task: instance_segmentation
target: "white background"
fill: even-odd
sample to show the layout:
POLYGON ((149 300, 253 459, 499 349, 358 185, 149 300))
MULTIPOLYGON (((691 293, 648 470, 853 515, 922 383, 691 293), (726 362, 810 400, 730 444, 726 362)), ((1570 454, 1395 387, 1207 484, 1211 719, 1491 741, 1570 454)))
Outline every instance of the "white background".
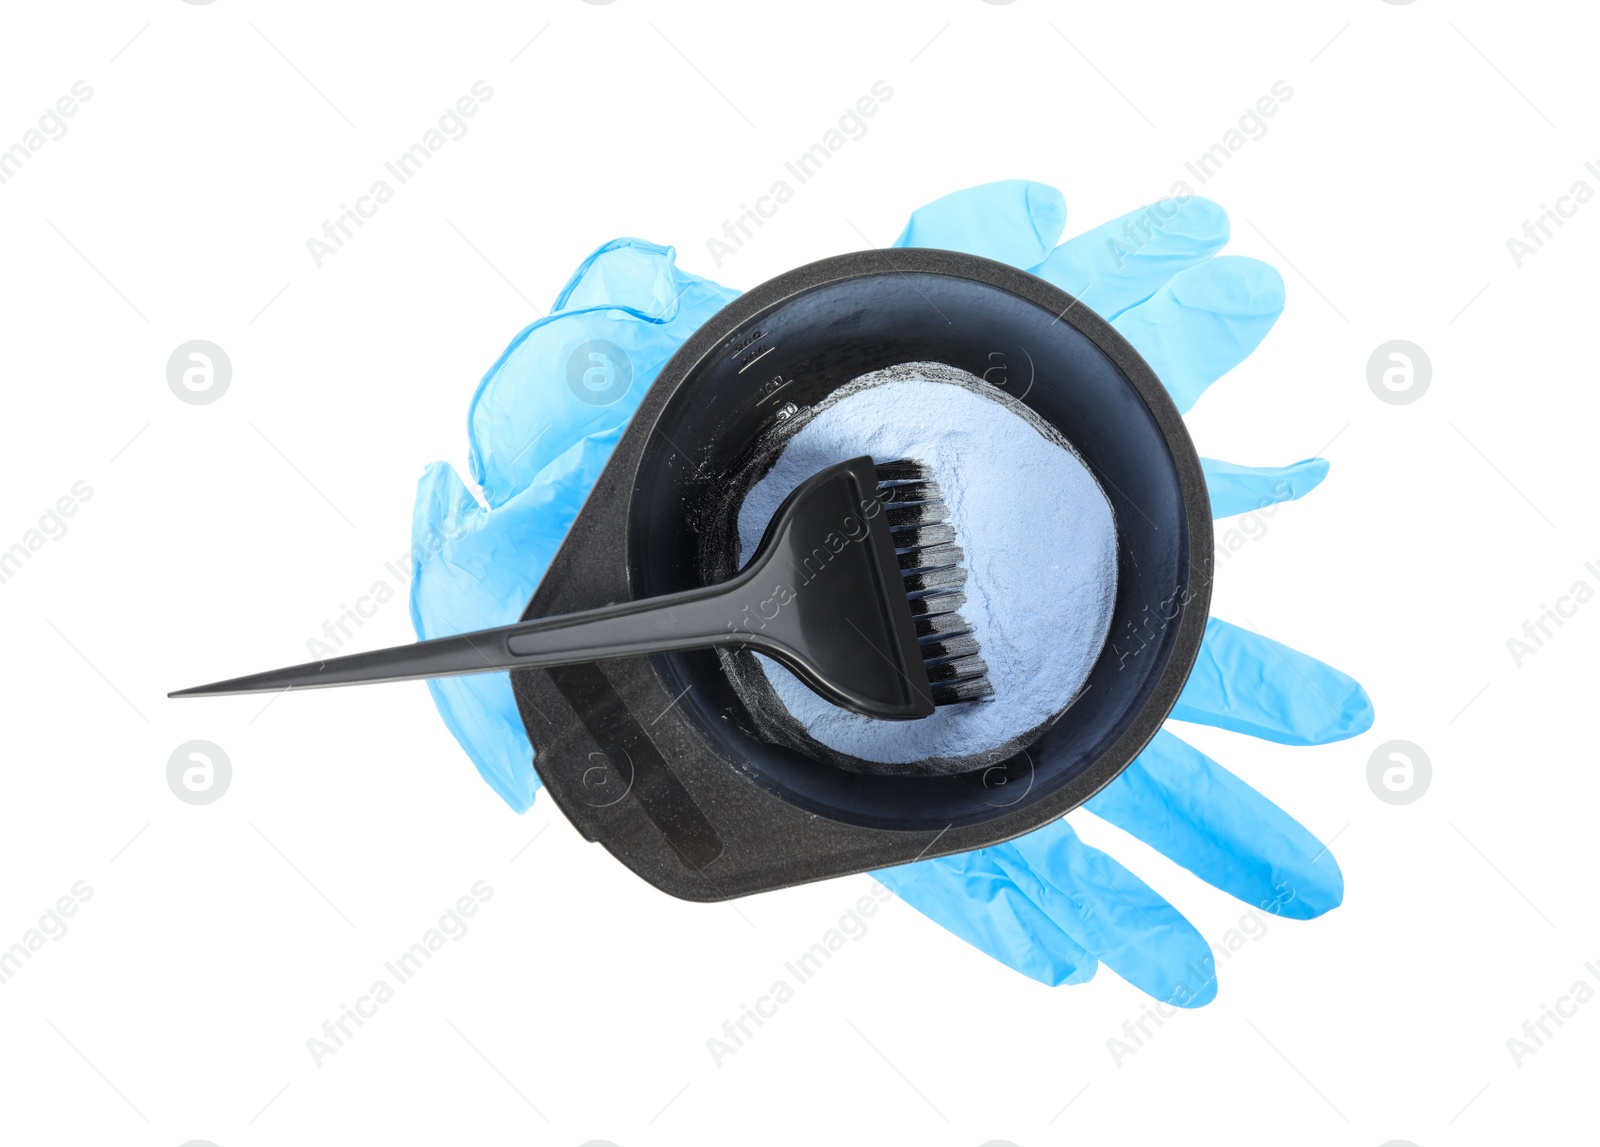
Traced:
MULTIPOLYGON (((0 1137, 15 1143, 487 1143, 1152 1142, 1499 1144, 1590 1136, 1600 1003, 1588 1004, 1518 1068, 1505 1042, 1600 959, 1592 868, 1597 786, 1591 726, 1600 604, 1589 604, 1518 669, 1505 642, 1600 560, 1589 457, 1597 414, 1592 282, 1600 204, 1588 204, 1519 270, 1505 242, 1600 160, 1589 11, 1482 3, 810 4, 323 4, 127 0, 8 6, 0 32, 0 148, 12 144, 79 79, 94 95, 0 192, 5 383, 0 548, 10 546, 80 479, 94 495, 0 592, 6 700, 0 946, 12 944, 77 880, 94 889, 69 926, 0 987, 0 1137), (1295 95, 1202 192, 1231 212, 1234 252, 1266 258, 1285 274, 1289 305, 1262 348, 1208 394, 1188 419, 1202 454, 1262 465, 1326 453, 1332 476, 1223 565, 1214 611, 1331 661, 1366 684, 1379 715, 1368 735, 1300 751, 1203 728, 1183 732, 1332 843, 1348 882, 1345 906, 1315 922, 1274 921, 1223 965, 1217 1002, 1174 1018, 1119 1067, 1106 1045, 1145 1000, 1108 970, 1080 988, 1050 990, 1002 968, 897 901, 720 1068, 705 1044, 870 887, 862 876, 710 907, 672 901, 581 840, 544 798, 518 818, 478 779, 418 684, 201 703, 164 700, 173 687, 305 658, 306 641, 407 550, 414 481, 430 459, 465 463, 464 409, 480 374, 595 245, 620 234, 677 244, 684 267, 742 287, 821 256, 891 242, 911 208, 956 188, 1010 176, 1054 182, 1070 201, 1069 234, 1161 196, 1278 79, 1295 95), (320 271, 304 243, 480 78, 495 94, 452 142, 320 271), (879 79, 895 92, 868 126, 737 255, 714 269, 705 243, 879 79), (305 1043, 479 879, 495 890, 470 927, 320 1068, 305 1043), (163 373, 174 347, 200 337, 226 348, 234 380, 213 406, 178 402, 163 373), (224 747, 235 776, 216 804, 182 804, 165 783, 168 755, 195 737, 224 747), (1426 349, 1434 381, 1414 405, 1381 403, 1365 380, 1368 355, 1394 337, 1426 349), (1381 803, 1365 780, 1371 750, 1395 737, 1424 747, 1433 786, 1404 808, 1381 803)), ((1213 940, 1245 909, 1092 816, 1078 828, 1165 893, 1213 940)), ((361 631, 372 648, 412 637, 398 598, 361 631)))

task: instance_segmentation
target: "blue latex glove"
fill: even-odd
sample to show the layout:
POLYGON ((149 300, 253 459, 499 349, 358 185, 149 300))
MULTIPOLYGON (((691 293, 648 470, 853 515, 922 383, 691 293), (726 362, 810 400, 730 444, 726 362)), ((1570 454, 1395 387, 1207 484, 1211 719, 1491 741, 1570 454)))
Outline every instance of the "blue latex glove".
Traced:
MULTIPOLYGON (((680 342, 736 293, 676 269, 672 249, 621 239, 601 248, 578 270, 549 315, 522 332, 481 383, 469 416, 473 474, 489 506, 481 506, 448 466, 432 465, 419 486, 414 532, 413 620, 425 639, 517 619, 642 394, 680 342), (622 348, 632 372, 632 387, 605 406, 570 381, 569 360, 600 338, 622 348)), ((1066 215, 1062 196, 1044 185, 1011 180, 955 193, 917 212, 897 244, 942 247, 1003 259, 1057 283, 1108 318, 1141 351, 1186 411, 1210 383, 1249 354, 1282 310, 1282 280, 1264 263, 1215 255, 1228 238, 1227 218, 1216 205, 1199 198, 1165 201, 1056 246, 1066 215)), ((1206 942, 1174 908, 1115 860, 1081 842, 1064 820, 1009 844, 879 872, 878 877, 925 914, 1003 962, 1047 984, 1082 982, 1102 961, 1146 992, 1186 1007, 1215 996, 1214 968, 1206 942)), ((1335 907, 1342 897, 1342 877, 1332 857, 1303 827, 1216 763, 1164 731, 1131 767, 1086 806, 1225 891, 1275 914, 1303 919, 1335 907)), ((1309 657, 1214 619, 1174 717, 1228 728, 1287 744, 1316 744, 1355 735, 1371 725, 1371 707, 1357 683, 1309 657)), ((530 806, 539 784, 507 677, 479 675, 429 683, 446 722, 491 785, 519 812, 530 806)), ((1218 517, 1298 497, 1319 484, 1328 467, 1318 458, 1272 469, 1207 461, 1203 461, 1218 517)))

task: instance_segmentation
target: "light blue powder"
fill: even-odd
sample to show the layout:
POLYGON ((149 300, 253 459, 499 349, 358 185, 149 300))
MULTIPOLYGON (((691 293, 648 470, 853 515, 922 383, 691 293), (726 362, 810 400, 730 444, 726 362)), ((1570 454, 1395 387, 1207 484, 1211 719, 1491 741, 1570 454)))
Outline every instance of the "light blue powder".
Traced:
POLYGON ((866 718, 830 704, 771 659, 759 658, 777 698, 817 742, 866 761, 893 764, 941 760, 939 771, 960 771, 960 761, 1014 744, 1062 712, 1076 698, 1105 643, 1115 599, 1117 542, 1113 511, 1093 475, 1064 439, 1023 404, 963 371, 937 363, 911 363, 864 375, 816 410, 742 502, 738 522, 741 563, 748 561, 779 504, 798 484, 829 465, 867 453, 878 461, 912 458, 931 467, 942 489, 968 570, 964 615, 980 644, 996 694, 992 701, 941 707, 933 716, 912 722, 866 718))

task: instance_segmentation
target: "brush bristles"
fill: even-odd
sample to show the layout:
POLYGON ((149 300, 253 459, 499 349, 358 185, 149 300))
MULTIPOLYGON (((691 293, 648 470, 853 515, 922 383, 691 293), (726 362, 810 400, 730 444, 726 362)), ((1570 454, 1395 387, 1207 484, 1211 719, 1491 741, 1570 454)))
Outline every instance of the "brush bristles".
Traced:
POLYGON ((908 548, 928 547, 954 543, 956 536, 954 527, 948 523, 936 523, 917 527, 903 527, 898 534, 891 533, 897 540, 897 546, 904 545, 908 548))
POLYGON ((966 603, 964 555, 949 519, 949 510, 930 468, 916 461, 903 459, 877 465, 878 490, 895 548, 935 704, 940 706, 988 699, 995 694, 977 640, 959 611, 966 603))
POLYGON ((938 638, 921 642, 921 649, 925 663, 944 662, 976 655, 979 651, 978 641, 969 633, 949 638, 938 638))
POLYGON ((937 595, 908 599, 913 618, 922 618, 953 614, 965 604, 965 594, 958 592, 949 592, 937 595))
POLYGON ((929 501, 939 499, 942 494, 937 483, 930 480, 916 480, 887 485, 879 484, 879 500, 886 505, 929 501))
POLYGON ((983 673, 987 671, 984 666, 979 676, 973 678, 932 685, 932 691, 935 704, 939 706, 987 700, 994 696, 994 688, 983 673))
POLYGON ((958 565, 964 558, 964 554, 960 547, 950 544, 936 544, 897 552, 897 562, 902 572, 907 572, 936 569, 945 566, 958 565))
MULTIPOLYGON (((961 615, 953 610, 941 615, 914 617, 915 630, 919 641, 931 638, 953 638, 970 632, 970 628, 961 615)), ((925 601, 930 599, 919 599, 925 601)))
POLYGON ((946 522, 949 516, 948 507, 941 501, 927 501, 910 504, 892 504, 887 506, 885 512, 891 529, 916 528, 946 522))
POLYGON ((986 671, 986 666, 981 657, 976 654, 948 661, 939 661, 927 666, 931 683, 936 685, 941 683, 972 680, 983 675, 986 671))
POLYGON ((921 569, 903 573, 903 580, 908 596, 923 596, 933 593, 959 589, 965 584, 966 572, 962 566, 937 569, 921 569))
POLYGON ((916 460, 902 459, 894 461, 877 463, 875 467, 880 488, 889 485, 932 478, 932 470, 916 460))

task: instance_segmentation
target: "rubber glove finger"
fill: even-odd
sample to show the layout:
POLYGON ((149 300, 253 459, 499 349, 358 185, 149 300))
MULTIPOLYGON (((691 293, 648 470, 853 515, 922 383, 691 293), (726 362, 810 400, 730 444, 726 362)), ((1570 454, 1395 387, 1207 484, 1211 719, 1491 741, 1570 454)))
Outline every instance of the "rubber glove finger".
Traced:
POLYGON ((1252 467, 1206 458, 1201 459, 1214 519, 1266 508, 1277 503, 1301 498, 1317 487, 1327 475, 1330 465, 1323 458, 1311 458, 1280 467, 1252 467))
MULTIPOLYGON (((520 563, 510 563, 507 569, 488 568, 486 582, 475 574, 490 519, 451 467, 437 462, 428 468, 419 484, 413 526, 411 618, 420 640, 512 621, 522 608, 514 603, 522 580, 520 563)), ((486 781, 519 814, 530 807, 541 784, 532 766, 532 751, 519 716, 507 674, 484 674, 428 681, 429 690, 446 725, 486 781)))
MULTIPOLYGON (((413 529, 411 616, 420 640, 511 623, 519 618, 612 451, 623 427, 617 426, 574 442, 535 478, 534 483, 492 512, 481 507, 450 467, 437 463, 427 469, 419 486, 413 529)), ((445 723, 489 785, 519 813, 529 808, 539 787, 532 752, 507 674, 479 674, 429 681, 430 691, 445 723)))
POLYGON ((550 309, 551 314, 604 307, 622 309, 634 314, 658 318, 668 315, 684 283, 696 277, 680 271, 675 267, 675 249, 632 238, 621 238, 604 243, 583 260, 560 291, 550 309))
POLYGON ((1229 220, 1221 207, 1207 199, 1193 196, 1161 201, 1108 222, 1061 244, 1041 263, 1031 271, 1076 297, 1107 320, 1146 300, 1180 272, 1210 259, 1229 239, 1229 220))
POLYGON ((1066 202, 1060 191, 1046 184, 1021 180, 1006 180, 957 191, 916 210, 893 246, 936 248, 958 251, 998 260, 1020 268, 1033 267, 1045 258, 1061 237, 1066 218, 1066 202))
POLYGON ((995 859, 991 848, 968 853, 922 861, 872 873, 874 877, 914 908, 960 938, 1009 967, 1050 986, 1082 983, 1094 977, 1098 962, 1065 933, 1013 883, 995 859))
POLYGON ((465 751, 484 780, 517 814, 530 809, 542 784, 532 765, 533 751, 521 720, 508 674, 481 674, 428 680, 427 687, 448 730, 465 751))
POLYGON ((1317 838, 1277 806, 1218 763, 1163 729, 1133 763, 1085 805, 1090 811, 1145 842, 1202 879, 1242 901, 1269 912, 1294 919, 1309 919, 1341 904, 1345 882, 1332 854, 1317 838))
POLYGON ((1061 820, 991 851, 1009 878, 1067 934, 1084 949, 1129 982, 1159 1000, 1185 1007, 1201 1007, 1216 996, 1214 964, 1207 942, 1181 914, 1151 888, 1110 856, 1081 842, 1066 820, 1061 820))
POLYGON ((658 372, 687 337, 738 293, 675 268, 675 250, 634 239, 618 239, 602 246, 582 264, 556 301, 560 310, 534 322, 518 334, 485 376, 472 400, 468 420, 472 474, 491 507, 498 507, 531 484, 542 469, 577 440, 625 425, 658 372))
POLYGON ((1245 257, 1219 256, 1180 273, 1145 302, 1120 314, 1112 324, 1144 357, 1171 394, 1181 412, 1187 412, 1210 385, 1253 352, 1279 316, 1285 303, 1282 277, 1270 265, 1245 257))
POLYGON ((1227 729, 1286 745, 1318 745, 1346 739, 1370 729, 1375 715, 1368 695, 1356 681, 1328 664, 1250 631, 1212 617, 1208 622, 1200 653, 1171 717, 1227 729))

